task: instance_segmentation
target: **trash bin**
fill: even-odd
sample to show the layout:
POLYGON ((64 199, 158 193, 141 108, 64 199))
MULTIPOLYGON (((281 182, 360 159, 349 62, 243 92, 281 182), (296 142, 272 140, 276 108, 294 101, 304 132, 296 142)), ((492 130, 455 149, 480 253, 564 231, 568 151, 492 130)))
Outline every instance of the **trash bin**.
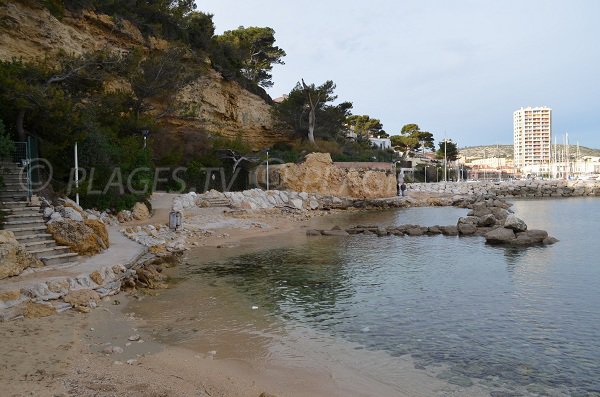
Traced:
POLYGON ((183 227, 183 216, 181 212, 179 211, 173 211, 169 213, 169 228, 173 230, 181 230, 183 227))

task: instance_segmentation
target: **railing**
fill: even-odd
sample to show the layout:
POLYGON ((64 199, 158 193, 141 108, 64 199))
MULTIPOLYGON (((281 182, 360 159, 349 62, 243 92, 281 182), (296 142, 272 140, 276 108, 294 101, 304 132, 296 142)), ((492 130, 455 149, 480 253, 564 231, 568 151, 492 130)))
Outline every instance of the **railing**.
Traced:
MULTIPOLYGON (((36 142, 29 136, 27 142, 15 142, 15 149, 12 156, 12 161, 25 169, 26 175, 26 181, 27 199, 30 200, 32 196, 32 176, 31 161, 33 157, 32 147, 32 143, 36 142)), ((37 143, 35 148, 37 153, 37 143)))

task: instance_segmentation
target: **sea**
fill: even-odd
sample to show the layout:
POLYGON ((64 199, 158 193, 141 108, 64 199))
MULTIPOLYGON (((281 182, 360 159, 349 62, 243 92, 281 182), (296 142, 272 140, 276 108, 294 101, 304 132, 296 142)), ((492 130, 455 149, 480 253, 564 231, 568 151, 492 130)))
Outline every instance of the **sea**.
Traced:
MULTIPOLYGON (((525 248, 490 246, 480 237, 421 236, 411 237, 362 235, 295 238, 287 244, 260 245, 223 256, 213 255, 201 248, 190 254, 176 277, 175 286, 157 296, 136 304, 135 311, 143 314, 153 335, 162 342, 194 349, 219 351, 218 357, 263 362, 274 360, 324 368, 350 367, 373 380, 402 392, 407 370, 436 384, 436 395, 547 396, 600 396, 600 200, 596 198, 572 198, 568 199, 514 200, 512 210, 532 228, 546 230, 560 241, 554 245, 525 248)), ((467 210, 449 207, 369 211, 333 215, 326 220, 331 226, 420 224, 425 226, 454 224, 467 210)))

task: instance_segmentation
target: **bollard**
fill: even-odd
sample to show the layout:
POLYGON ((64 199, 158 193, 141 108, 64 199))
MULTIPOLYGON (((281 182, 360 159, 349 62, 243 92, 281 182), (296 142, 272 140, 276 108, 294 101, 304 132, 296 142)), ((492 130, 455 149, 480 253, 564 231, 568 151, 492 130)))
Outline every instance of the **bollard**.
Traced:
POLYGON ((181 212, 179 211, 171 211, 169 214, 169 228, 173 230, 182 230, 183 228, 183 216, 181 212))

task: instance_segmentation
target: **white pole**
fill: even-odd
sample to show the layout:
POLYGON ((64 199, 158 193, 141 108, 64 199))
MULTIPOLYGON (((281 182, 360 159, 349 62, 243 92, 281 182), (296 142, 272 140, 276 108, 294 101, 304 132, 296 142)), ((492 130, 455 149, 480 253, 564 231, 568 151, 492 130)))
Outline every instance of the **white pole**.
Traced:
POLYGON ((76 202, 78 206, 79 204, 79 195, 78 191, 79 183, 79 178, 78 174, 79 170, 78 165, 78 146, 76 141, 74 149, 75 167, 75 177, 76 197, 76 202))
POLYGON ((427 183, 427 166, 425 166, 424 181, 424 183, 427 183))
POLYGON ((266 161, 266 189, 268 192, 269 188, 269 159, 268 150, 266 153, 267 158, 266 161))
POLYGON ((447 151, 446 153, 447 145, 447 140, 445 137, 444 142, 444 182, 447 182, 447 151))

